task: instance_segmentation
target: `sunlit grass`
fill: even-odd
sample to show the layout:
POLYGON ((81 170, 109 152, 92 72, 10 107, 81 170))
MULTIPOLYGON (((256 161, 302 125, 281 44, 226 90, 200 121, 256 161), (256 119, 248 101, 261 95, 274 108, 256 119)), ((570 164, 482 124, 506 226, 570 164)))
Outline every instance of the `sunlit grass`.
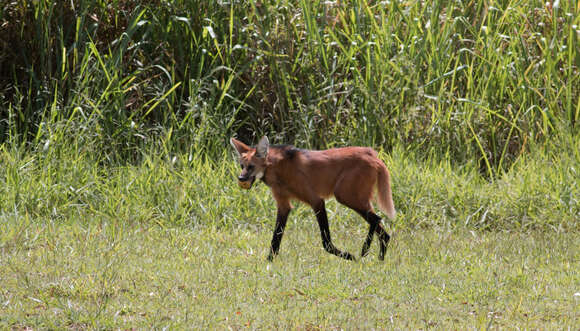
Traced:
MULTIPOLYGON (((114 328, 321 328, 325 329, 422 328, 459 328, 512 327, 550 329, 574 327, 579 322, 580 300, 576 296, 580 256, 576 248, 580 243, 576 234, 501 232, 476 232, 462 229, 396 230, 385 261, 378 262, 375 244, 369 257, 355 263, 340 260, 326 253, 319 242, 315 221, 301 217, 290 224, 280 254, 272 264, 265 259, 271 226, 246 228, 185 227, 166 229, 156 226, 101 223, 91 219, 69 225, 56 225, 48 220, 31 223, 24 217, 3 219, 3 224, 20 229, 18 233, 2 232, 0 255, 1 305, 0 326, 10 328, 48 328, 91 329, 114 328)), ((359 250, 366 231, 360 221, 349 218, 331 225, 336 244, 349 250, 359 250)))
MULTIPOLYGON (((221 156, 213 158, 187 154, 168 154, 162 151, 143 156, 144 161, 139 165, 101 166, 103 161, 90 152, 78 151, 70 144, 47 147, 43 152, 26 153, 25 149, 0 148, 0 187, 2 215, 25 216, 33 219, 48 218, 58 223, 69 223, 97 217, 101 223, 156 224, 160 227, 209 225, 226 227, 270 223, 275 214, 274 202, 266 186, 260 185, 248 192, 239 190, 235 183, 237 167, 229 148, 225 148, 221 156)), ((487 180, 479 174, 478 164, 472 163, 457 167, 450 160, 442 161, 437 156, 430 159, 398 147, 389 154, 381 154, 392 174, 394 200, 399 215, 395 222, 406 227, 442 225, 451 227, 460 226, 481 229, 540 229, 548 231, 576 231, 579 226, 579 174, 576 166, 580 163, 578 139, 561 138, 553 146, 535 147, 533 154, 521 159, 510 172, 494 181, 487 180)))
MULTIPOLYGON (((275 205, 265 185, 259 184, 250 191, 241 191, 235 183, 236 165, 230 152, 213 159, 180 154, 151 153, 140 165, 102 166, 92 153, 77 152, 69 145, 48 146, 43 152, 31 153, 4 147, 0 152, 0 305, 0 327, 53 329, 152 328, 362 328, 482 328, 490 326, 551 329, 577 326, 580 302, 576 295, 580 266, 578 233, 579 227, 578 140, 563 140, 552 148, 539 147, 499 180, 487 181, 479 173, 476 163, 457 168, 451 163, 421 158, 399 147, 389 154, 381 154, 391 171, 397 219, 384 223, 392 238, 385 262, 378 262, 376 242, 369 256, 354 264, 325 253, 312 211, 301 205, 292 212, 279 256, 271 265, 266 259, 275 217, 275 205)), ((368 227, 360 217, 332 199, 327 205, 334 244, 357 255, 368 227)))
MULTIPOLYGON (((572 329, 579 324, 580 145, 577 122, 580 118, 579 77, 579 7, 572 2, 516 1, 274 1, 64 1, 4 1, 0 6, 0 313, 0 329, 260 328, 265 329, 487 329, 491 328, 572 329), (226 141, 234 134, 250 143, 267 133, 273 142, 312 148, 364 145, 377 149, 391 171, 397 218, 384 224, 393 237, 384 263, 377 262, 376 249, 359 263, 344 262, 323 251, 312 212, 301 205, 292 212, 279 257, 272 264, 265 261, 275 217, 275 204, 264 184, 243 192, 235 184, 236 166, 226 141)), ((331 199, 327 205, 333 239, 337 246, 358 254, 366 231, 365 223, 355 214, 331 199)))

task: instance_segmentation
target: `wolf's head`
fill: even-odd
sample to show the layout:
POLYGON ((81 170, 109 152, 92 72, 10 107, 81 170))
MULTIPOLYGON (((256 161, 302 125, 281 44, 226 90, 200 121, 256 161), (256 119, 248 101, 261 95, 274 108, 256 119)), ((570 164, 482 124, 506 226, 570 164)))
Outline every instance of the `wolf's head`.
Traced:
POLYGON ((269 145, 268 137, 264 136, 255 148, 250 147, 240 141, 233 138, 230 139, 230 143, 234 148, 238 156, 240 165, 242 170, 238 178, 238 185, 245 189, 250 189, 255 180, 263 178, 266 167, 266 158, 268 153, 269 145))

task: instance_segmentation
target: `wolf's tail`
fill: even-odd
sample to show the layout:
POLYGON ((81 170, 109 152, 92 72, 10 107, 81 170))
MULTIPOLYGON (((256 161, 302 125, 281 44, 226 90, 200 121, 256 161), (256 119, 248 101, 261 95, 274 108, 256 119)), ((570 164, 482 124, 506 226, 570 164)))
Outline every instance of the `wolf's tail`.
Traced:
POLYGON ((380 164, 383 166, 379 170, 378 174, 377 189, 378 193, 377 200, 379 207, 391 220, 396 216, 396 212, 393 201, 391 188, 390 181, 390 175, 388 170, 384 164, 380 164))

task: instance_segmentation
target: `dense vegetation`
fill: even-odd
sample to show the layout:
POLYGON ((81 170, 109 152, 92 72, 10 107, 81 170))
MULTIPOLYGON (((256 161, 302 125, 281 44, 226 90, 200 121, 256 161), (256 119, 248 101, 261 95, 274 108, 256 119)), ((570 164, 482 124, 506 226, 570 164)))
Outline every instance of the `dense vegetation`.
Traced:
POLYGON ((75 143, 78 148, 95 152, 101 159, 138 161, 151 150, 219 154, 229 136, 235 133, 249 141, 267 132, 275 141, 319 148, 347 144, 371 145, 388 150, 398 144, 419 152, 450 157, 454 161, 478 160, 481 172, 492 177, 502 174, 534 142, 543 143, 554 134, 576 135, 580 113, 579 88, 579 9, 573 1, 445 1, 207 1, 203 0, 32 1, 3 1, 0 17, 0 141, 27 145, 32 151, 50 145, 75 143))
MULTIPOLYGON (((453 1, 391 0, 228 0, 4 0, 0 2, 0 329, 277 329, 487 329, 491 328, 570 329, 580 325, 580 238, 580 95, 580 6, 576 1, 458 0, 453 1), (232 134, 251 144, 266 133, 272 142, 315 148, 350 145, 374 146, 391 171, 397 218, 383 222, 392 239, 384 262, 377 262, 375 245, 369 256, 353 264, 324 252, 312 211, 299 204, 291 215, 279 258, 270 264, 265 259, 276 213, 272 198, 261 183, 248 192, 237 188, 234 178, 238 170, 227 140, 232 134)), ((335 245, 354 253, 359 252, 367 227, 359 216, 331 199, 326 204, 335 245)))

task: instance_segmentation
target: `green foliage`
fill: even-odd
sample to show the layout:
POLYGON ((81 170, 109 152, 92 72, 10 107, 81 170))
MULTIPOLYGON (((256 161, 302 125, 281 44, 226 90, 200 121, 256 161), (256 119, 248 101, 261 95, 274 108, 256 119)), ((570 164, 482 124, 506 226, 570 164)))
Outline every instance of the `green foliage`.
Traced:
POLYGON ((477 165, 472 163, 458 168, 453 166, 450 161, 437 161, 437 158, 422 162, 416 162, 417 158, 402 150, 396 150, 393 157, 388 163, 393 176, 393 192, 399 211, 401 221, 408 225, 431 227, 435 224, 453 227, 460 225, 469 227, 493 230, 504 229, 548 229, 556 231, 578 231, 580 215, 580 175, 577 168, 580 161, 580 145, 578 137, 569 140, 561 140, 541 149, 532 147, 533 158, 528 155, 520 158, 510 171, 495 181, 487 181, 479 175, 477 165))
MULTIPOLYGON (((136 328, 387 329, 485 329, 491 328, 567 329, 578 325, 578 235, 580 224, 579 44, 580 7, 571 1, 365 1, 278 0, 264 1, 148 0, 80 1, 19 0, 0 3, 0 329, 121 329, 136 328), (385 264, 376 262, 372 255, 358 263, 348 263, 323 252, 311 210, 302 206, 293 210, 279 260, 269 265, 265 257, 275 215, 274 203, 263 184, 244 192, 235 186, 236 169, 227 140, 233 134, 250 143, 265 132, 274 141, 315 148, 358 144, 376 147, 391 171, 397 218, 384 224, 393 236, 385 264)), ((358 215, 330 199, 327 206, 335 244, 356 253, 368 229, 358 215)))
POLYGON ((544 141, 555 132, 576 132, 580 114, 578 30, 580 16, 574 2, 562 1, 555 7, 542 1, 387 1, 372 3, 365 1, 199 1, 129 0, 107 1, 3 1, 0 17, 0 140, 16 142, 31 141, 34 146, 63 137, 74 137, 111 160, 142 161, 142 150, 160 147, 219 156, 226 137, 236 133, 248 141, 263 133, 275 134, 274 140, 319 148, 347 144, 371 145, 389 150, 400 142, 413 151, 446 154, 461 163, 478 158, 481 172, 493 178, 502 174, 526 151, 529 143, 544 141))
MULTIPOLYGON (((101 166, 107 162, 106 156, 84 149, 79 145, 59 145, 45 144, 37 153, 28 153, 25 148, 11 149, 3 146, 0 150, 0 214, 53 220, 58 223, 69 223, 81 220, 96 220, 109 223, 154 224, 164 227, 210 225, 228 229, 235 226, 270 224, 275 216, 275 204, 266 186, 261 183, 250 191, 240 190, 235 181, 238 169, 229 148, 221 155, 211 159, 195 154, 174 153, 169 151, 144 155, 140 165, 101 166)), ((476 161, 456 168, 450 160, 440 161, 438 157, 426 158, 397 146, 390 155, 383 155, 392 175, 395 205, 398 211, 397 224, 404 227, 459 226, 494 230, 537 229, 548 231, 576 231, 580 229, 580 175, 577 168, 580 163, 580 139, 561 139, 549 147, 534 147, 533 156, 522 157, 511 171, 495 181, 488 181, 479 175, 476 161)))

